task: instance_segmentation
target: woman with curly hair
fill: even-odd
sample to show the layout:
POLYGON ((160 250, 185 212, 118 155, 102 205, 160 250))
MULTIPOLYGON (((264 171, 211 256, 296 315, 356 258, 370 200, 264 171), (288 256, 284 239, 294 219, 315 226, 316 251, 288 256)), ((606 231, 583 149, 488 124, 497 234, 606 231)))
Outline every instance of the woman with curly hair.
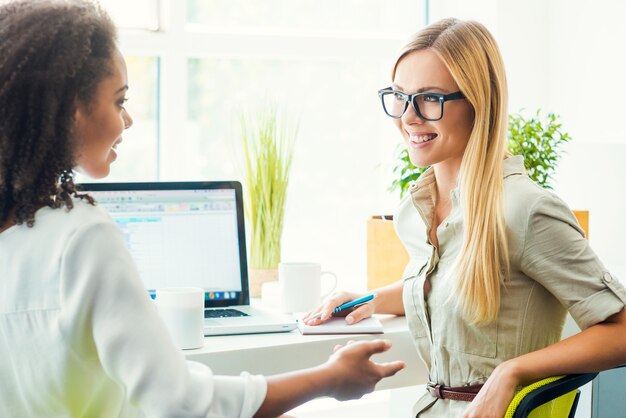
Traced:
POLYGON ((0 417, 132 416, 169 417, 232 417, 275 416, 316 396, 331 396, 341 399, 356 398, 371 390, 379 380, 402 369, 403 363, 375 364, 369 356, 390 349, 388 341, 359 342, 337 350, 326 363, 316 368, 266 378, 245 373, 238 377, 213 376, 208 366, 186 361, 174 344, 147 295, 116 224, 86 195, 77 192, 73 179, 73 168, 97 179, 108 175, 124 130, 132 126, 132 119, 123 106, 128 85, 125 63, 115 44, 116 31, 109 17, 95 4, 84 0, 14 1, 0 6, 0 377, 0 417))

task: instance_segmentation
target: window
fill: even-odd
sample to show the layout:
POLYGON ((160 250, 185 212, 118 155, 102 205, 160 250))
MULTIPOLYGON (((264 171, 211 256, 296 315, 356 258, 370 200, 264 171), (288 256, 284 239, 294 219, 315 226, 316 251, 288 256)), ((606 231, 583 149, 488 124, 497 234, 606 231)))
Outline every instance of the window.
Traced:
POLYGON ((158 116, 159 103, 158 99, 159 73, 159 57, 149 56, 125 55, 127 66, 129 83, 133 86, 127 94, 128 102, 124 105, 133 119, 133 127, 123 133, 123 151, 119 153, 118 157, 107 181, 119 181, 127 179, 140 180, 152 180, 158 176, 158 147, 159 143, 158 116))
POLYGON ((155 31, 160 29, 160 23, 159 19, 160 15, 159 0, 134 0, 131 2, 124 0, 101 0, 101 4, 105 7, 115 22, 119 29, 126 30, 142 30, 155 31))
POLYGON ((187 0, 187 28, 191 30, 223 31, 234 30, 251 33, 271 32, 276 33, 294 32, 352 37, 356 34, 371 34, 379 36, 393 36, 402 35, 406 27, 411 27, 420 16, 419 2, 398 0, 393 3, 383 2, 376 0, 267 0, 260 1, 248 0, 187 0))
POLYGON ((381 210, 381 202, 393 209, 397 199, 387 194, 395 148, 401 139, 380 108, 376 90, 389 84, 389 73, 396 53, 406 37, 420 28, 424 20, 423 1, 395 0, 392 4, 375 0, 208 0, 167 1, 145 0, 133 5, 134 10, 118 14, 114 1, 103 1, 120 26, 120 48, 127 59, 130 86, 128 108, 136 122, 120 147, 120 155, 107 181, 240 179, 240 118, 244 112, 253 112, 270 102, 298 126, 283 238, 283 260, 315 260, 337 273, 345 287, 356 289, 365 285, 365 248, 365 219, 381 210), (150 18, 127 21, 128 15, 145 16, 150 18))

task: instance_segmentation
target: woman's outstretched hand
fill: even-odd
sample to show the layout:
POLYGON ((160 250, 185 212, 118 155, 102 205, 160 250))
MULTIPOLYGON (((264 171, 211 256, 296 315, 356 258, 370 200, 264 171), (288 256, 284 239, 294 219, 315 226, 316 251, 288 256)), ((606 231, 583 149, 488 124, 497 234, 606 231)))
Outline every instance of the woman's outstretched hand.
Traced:
POLYGON ((388 351, 391 347, 391 342, 387 340, 349 342, 344 346, 336 346, 334 352, 324 365, 336 376, 333 380, 336 384, 329 395, 339 400, 357 399, 365 394, 373 391, 376 385, 381 379, 392 376, 405 367, 405 363, 401 361, 395 361, 387 363, 377 363, 371 360, 371 356, 388 351))
POLYGON ((376 363, 370 357, 388 351, 391 347, 391 341, 377 339, 367 341, 349 342, 344 345, 336 345, 333 353, 325 363, 313 368, 267 377, 268 386, 265 399, 254 418, 264 418, 275 417, 311 399, 321 396, 330 396, 340 400, 357 399, 374 390, 377 383, 384 378, 392 376, 406 366, 402 360, 385 363, 376 363))

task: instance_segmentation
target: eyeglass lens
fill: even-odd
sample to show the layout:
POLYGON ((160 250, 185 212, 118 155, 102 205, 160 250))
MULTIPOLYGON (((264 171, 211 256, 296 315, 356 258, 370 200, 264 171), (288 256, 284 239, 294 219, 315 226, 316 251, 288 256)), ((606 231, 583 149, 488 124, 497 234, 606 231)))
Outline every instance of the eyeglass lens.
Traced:
MULTIPOLYGON (((426 94, 420 94, 413 97, 414 105, 419 109, 419 113, 426 119, 440 119, 442 115, 442 104, 438 96, 426 94)), ((383 94, 383 104, 387 113, 391 116, 396 117, 401 117, 408 105, 407 101, 408 97, 396 92, 387 92, 383 94)))

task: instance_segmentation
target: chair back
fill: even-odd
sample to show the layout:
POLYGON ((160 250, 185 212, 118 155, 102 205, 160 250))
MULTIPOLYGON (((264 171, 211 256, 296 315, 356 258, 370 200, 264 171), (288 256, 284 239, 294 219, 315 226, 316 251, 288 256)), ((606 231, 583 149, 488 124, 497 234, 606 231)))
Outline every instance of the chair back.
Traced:
POLYGON ((599 373, 588 373, 586 374, 575 374, 563 376, 550 377, 534 383, 525 387, 518 392, 510 404, 505 414, 505 418, 569 418, 574 416, 579 396, 579 392, 578 388, 592 380, 599 373))

